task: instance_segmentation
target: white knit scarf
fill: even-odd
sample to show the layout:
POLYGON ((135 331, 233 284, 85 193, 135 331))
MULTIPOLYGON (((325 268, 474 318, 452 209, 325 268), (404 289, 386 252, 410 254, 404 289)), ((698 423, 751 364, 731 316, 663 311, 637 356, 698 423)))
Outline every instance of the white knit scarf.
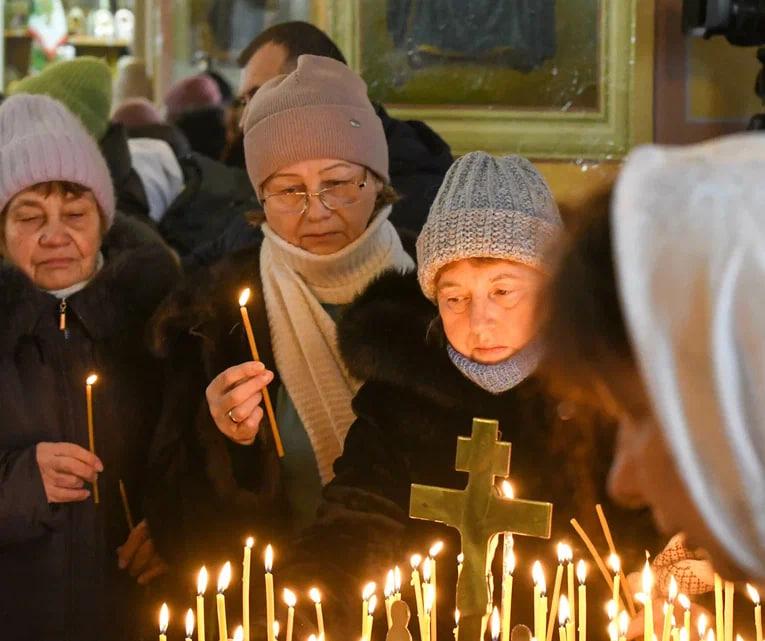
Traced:
POLYGON ((262 227, 265 238, 259 255, 264 297, 277 369, 311 441, 322 481, 325 485, 333 478, 332 465, 342 452, 345 437, 354 419, 351 402, 361 383, 349 375, 338 351, 335 323, 321 304, 343 305, 351 302, 378 274, 392 267, 403 272, 414 269, 414 261, 405 253, 397 232, 388 220, 390 206, 378 213, 362 236, 337 253, 324 256, 313 254, 288 243, 273 232, 266 223, 262 227))

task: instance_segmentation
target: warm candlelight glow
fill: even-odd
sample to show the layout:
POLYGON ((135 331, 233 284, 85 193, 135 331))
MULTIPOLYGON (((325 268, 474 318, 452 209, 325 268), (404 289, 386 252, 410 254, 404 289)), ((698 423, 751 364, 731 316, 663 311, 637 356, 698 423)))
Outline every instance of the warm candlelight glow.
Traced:
POLYGON ((653 588, 653 575, 651 571, 650 565, 648 561, 646 561, 644 568, 642 572, 641 580, 642 586, 642 591, 646 599, 650 600, 652 594, 653 588))
POLYGON ((516 566, 516 557, 513 549, 509 550, 504 559, 504 569, 506 574, 513 574, 516 566))
POLYGON ((208 573, 204 565, 200 570, 198 575, 197 586, 197 594, 202 596, 205 592, 207 587, 208 581, 208 573))
POLYGON ((759 592, 751 585, 747 583, 746 585, 746 589, 750 598, 756 606, 761 604, 759 592))
POLYGON ((283 599, 286 605, 291 608, 295 607, 297 603, 297 598, 294 592, 286 588, 283 591, 283 599))
POLYGON ((271 573, 273 568, 274 552, 270 543, 266 548, 265 552, 264 561, 265 569, 266 573, 271 573))
POLYGON ((394 572, 393 570, 389 570, 386 576, 386 580, 384 590, 384 594, 387 600, 393 595, 395 591, 395 583, 394 572))
POLYGON ((668 593, 668 600, 673 603, 677 597, 678 593, 678 585, 676 580, 673 574, 670 578, 668 593))
POLYGON ((397 565, 394 569, 394 594, 400 594, 402 585, 402 576, 400 568, 397 565))
POLYGON ((570 617, 570 605, 567 596, 561 595, 558 608, 558 613, 559 623, 562 627, 569 621, 570 617))
POLYGON ((612 570, 614 574, 618 574, 621 570, 621 562, 619 556, 615 554, 611 554, 608 561, 610 569, 612 570))
POLYGON ((557 557, 560 564, 564 563, 566 559, 566 545, 563 543, 557 543, 557 557))
POLYGON ((619 625, 620 635, 626 637, 627 632, 629 628, 630 620, 629 615, 627 611, 622 611, 619 616, 619 625))
POLYGON ((546 585, 545 578, 541 563, 539 561, 535 561, 532 568, 532 575, 535 586, 539 587, 542 594, 546 594, 546 585))
POLYGON ((278 637, 280 630, 280 625, 279 621, 274 621, 272 627, 273 633, 273 637, 276 638, 278 637))
POLYGON ((459 624, 460 618, 460 613, 459 609, 455 609, 454 616, 455 623, 458 627, 459 624))
POLYGON ((437 557, 443 549, 444 545, 443 541, 436 541, 431 547, 429 551, 429 557, 433 558, 437 557))
POLYGON ((423 587, 424 595, 423 593, 424 603, 424 610, 428 615, 432 610, 433 604, 435 599, 435 595, 434 593, 433 586, 428 584, 423 587))
POLYGON ((706 614, 703 613, 699 615, 697 622, 697 628, 699 635, 700 639, 704 639, 709 625, 709 621, 706 614))
POLYGON ((423 563, 422 574, 423 580, 427 583, 429 583, 431 578, 431 558, 426 558, 423 563))
POLYGON ((255 541, 253 537, 248 537, 245 544, 247 548, 252 549, 254 545, 255 541))
POLYGON ((363 600, 369 601, 374 594, 376 590, 376 585, 373 581, 364 586, 362 593, 363 600))
POLYGON ((189 609, 186 614, 185 623, 186 637, 191 638, 193 634, 195 625, 195 619, 193 610, 189 609))
POLYGON ((743 637, 739 634, 737 634, 736 637, 736 641, 744 641, 743 637))
POLYGON ((577 563, 576 572, 578 580, 581 585, 585 584, 586 580, 587 571, 587 567, 586 563, 582 560, 577 563))
POLYGON ((368 609, 368 613, 371 617, 373 615, 377 605, 377 597, 375 594, 371 594, 373 595, 369 598, 368 609))
POLYGON ((410 564, 413 570, 417 569, 420 565, 422 561, 422 559, 421 555, 417 554, 411 556, 410 560, 410 564))
POLYGON ((685 610, 689 610, 691 606, 691 604, 690 600, 687 595, 683 594, 679 594, 677 598, 678 601, 681 607, 685 610))
POLYGON ((616 618, 617 612, 617 603, 612 599, 607 602, 606 608, 606 612, 608 617, 611 622, 616 618))
POLYGON ((460 553, 457 555, 457 559, 458 565, 460 565, 464 564, 464 553, 460 553))
POLYGON ((244 627, 241 626, 237 627, 234 633, 233 640, 234 641, 243 641, 244 637, 244 633, 243 628, 244 627))
POLYGON ((218 580, 217 589, 218 593, 222 593, 228 588, 231 578, 231 562, 226 562, 220 571, 218 580))
POLYGON ((159 632, 164 635, 167 631, 169 623, 169 609, 166 603, 163 603, 160 610, 159 617, 159 632))
POLYGON ((502 493, 505 498, 511 500, 515 498, 514 490, 511 483, 507 480, 503 480, 501 485, 502 489, 502 493))
POLYGON ((249 288, 245 288, 241 293, 239 299, 239 306, 242 307, 246 306, 249 300, 251 292, 249 288))
POLYGON ((321 603, 321 594, 319 590, 314 587, 309 590, 309 597, 315 605, 321 603))
POLYGON ((493 641, 498 641, 500 634, 500 622, 501 624, 498 608, 494 607, 491 618, 491 635, 493 641))
POLYGON ((97 382, 98 378, 99 377, 95 374, 91 374, 87 377, 86 381, 86 385, 92 386, 93 385, 97 382))

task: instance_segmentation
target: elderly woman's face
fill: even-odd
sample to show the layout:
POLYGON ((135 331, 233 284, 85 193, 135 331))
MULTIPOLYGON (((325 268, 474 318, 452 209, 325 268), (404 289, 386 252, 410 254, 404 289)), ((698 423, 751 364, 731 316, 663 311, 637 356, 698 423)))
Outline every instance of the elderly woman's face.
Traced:
POLYGON ((506 260, 480 259, 464 259, 448 265, 439 273, 436 285, 439 311, 447 338, 454 349, 473 361, 486 364, 498 363, 508 358, 528 344, 536 334, 535 305, 543 278, 542 272, 522 264, 506 260))
POLYGON ((89 190, 79 194, 67 193, 58 187, 51 189, 49 185, 39 185, 18 193, 8 204, 3 223, 2 250, 4 257, 24 273, 41 289, 50 290, 64 289, 91 277, 95 270, 97 256, 101 243, 101 227, 99 209, 93 194, 89 190))
POLYGON ((272 230, 287 242, 314 254, 327 255, 338 252, 361 236, 366 229, 374 212, 376 199, 382 187, 381 182, 363 166, 338 159, 321 159, 298 162, 283 168, 269 178, 263 185, 261 189, 266 219, 272 230), (310 195, 307 200, 303 193, 315 194, 320 192, 322 196, 310 195))

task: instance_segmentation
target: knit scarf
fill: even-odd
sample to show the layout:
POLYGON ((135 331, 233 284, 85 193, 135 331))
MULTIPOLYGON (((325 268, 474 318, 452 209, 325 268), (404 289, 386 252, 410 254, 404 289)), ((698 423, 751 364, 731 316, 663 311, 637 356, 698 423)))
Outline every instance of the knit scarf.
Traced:
POLYGON ((542 354, 542 350, 539 341, 533 341, 506 360, 496 364, 481 364, 469 359, 455 350, 451 345, 447 343, 447 350, 451 360, 464 376, 486 391, 496 395, 503 393, 515 387, 527 378, 536 370, 542 354))
POLYGON ((345 437, 354 419, 351 402, 361 383, 349 375, 342 361, 337 344, 335 323, 321 304, 344 305, 350 303, 377 276, 386 269, 394 268, 402 272, 414 269, 414 262, 404 251, 397 233, 388 219, 391 207, 386 207, 377 214, 361 237, 340 251, 326 256, 316 255, 290 244, 281 238, 266 224, 262 226, 264 237, 260 258, 264 297, 277 369, 311 441, 322 481, 325 485, 333 478, 332 465, 342 452, 345 437))

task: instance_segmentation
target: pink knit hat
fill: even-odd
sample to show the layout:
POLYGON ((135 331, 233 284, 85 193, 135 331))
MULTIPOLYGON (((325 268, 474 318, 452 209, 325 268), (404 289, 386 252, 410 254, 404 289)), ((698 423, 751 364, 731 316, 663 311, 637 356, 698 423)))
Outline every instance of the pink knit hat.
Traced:
POLYGON ((172 118, 180 115, 184 112, 213 107, 222 105, 222 96, 218 85, 209 75, 199 74, 180 80, 172 86, 165 97, 165 103, 168 117, 172 118))
POLYGON ((111 226, 115 213, 115 200, 112 182, 108 167, 95 141, 78 119, 59 102, 45 95, 29 95, 23 94, 10 97, 0 106, 0 211, 4 210, 12 198, 22 191, 37 184, 52 181, 64 181, 79 184, 91 190, 102 211, 106 228, 111 226))
POLYGON ((163 120, 159 110, 148 100, 144 98, 132 98, 124 101, 114 111, 111 118, 111 122, 122 124, 128 128, 162 124, 163 120))
POLYGON ((244 141, 247 170, 253 185, 258 192, 265 181, 279 169, 299 161, 324 158, 336 158, 366 166, 385 182, 389 182, 388 148, 382 124, 369 99, 365 82, 347 66, 333 59, 310 55, 300 55, 295 72, 272 79, 265 83, 250 100, 243 118, 244 141))

